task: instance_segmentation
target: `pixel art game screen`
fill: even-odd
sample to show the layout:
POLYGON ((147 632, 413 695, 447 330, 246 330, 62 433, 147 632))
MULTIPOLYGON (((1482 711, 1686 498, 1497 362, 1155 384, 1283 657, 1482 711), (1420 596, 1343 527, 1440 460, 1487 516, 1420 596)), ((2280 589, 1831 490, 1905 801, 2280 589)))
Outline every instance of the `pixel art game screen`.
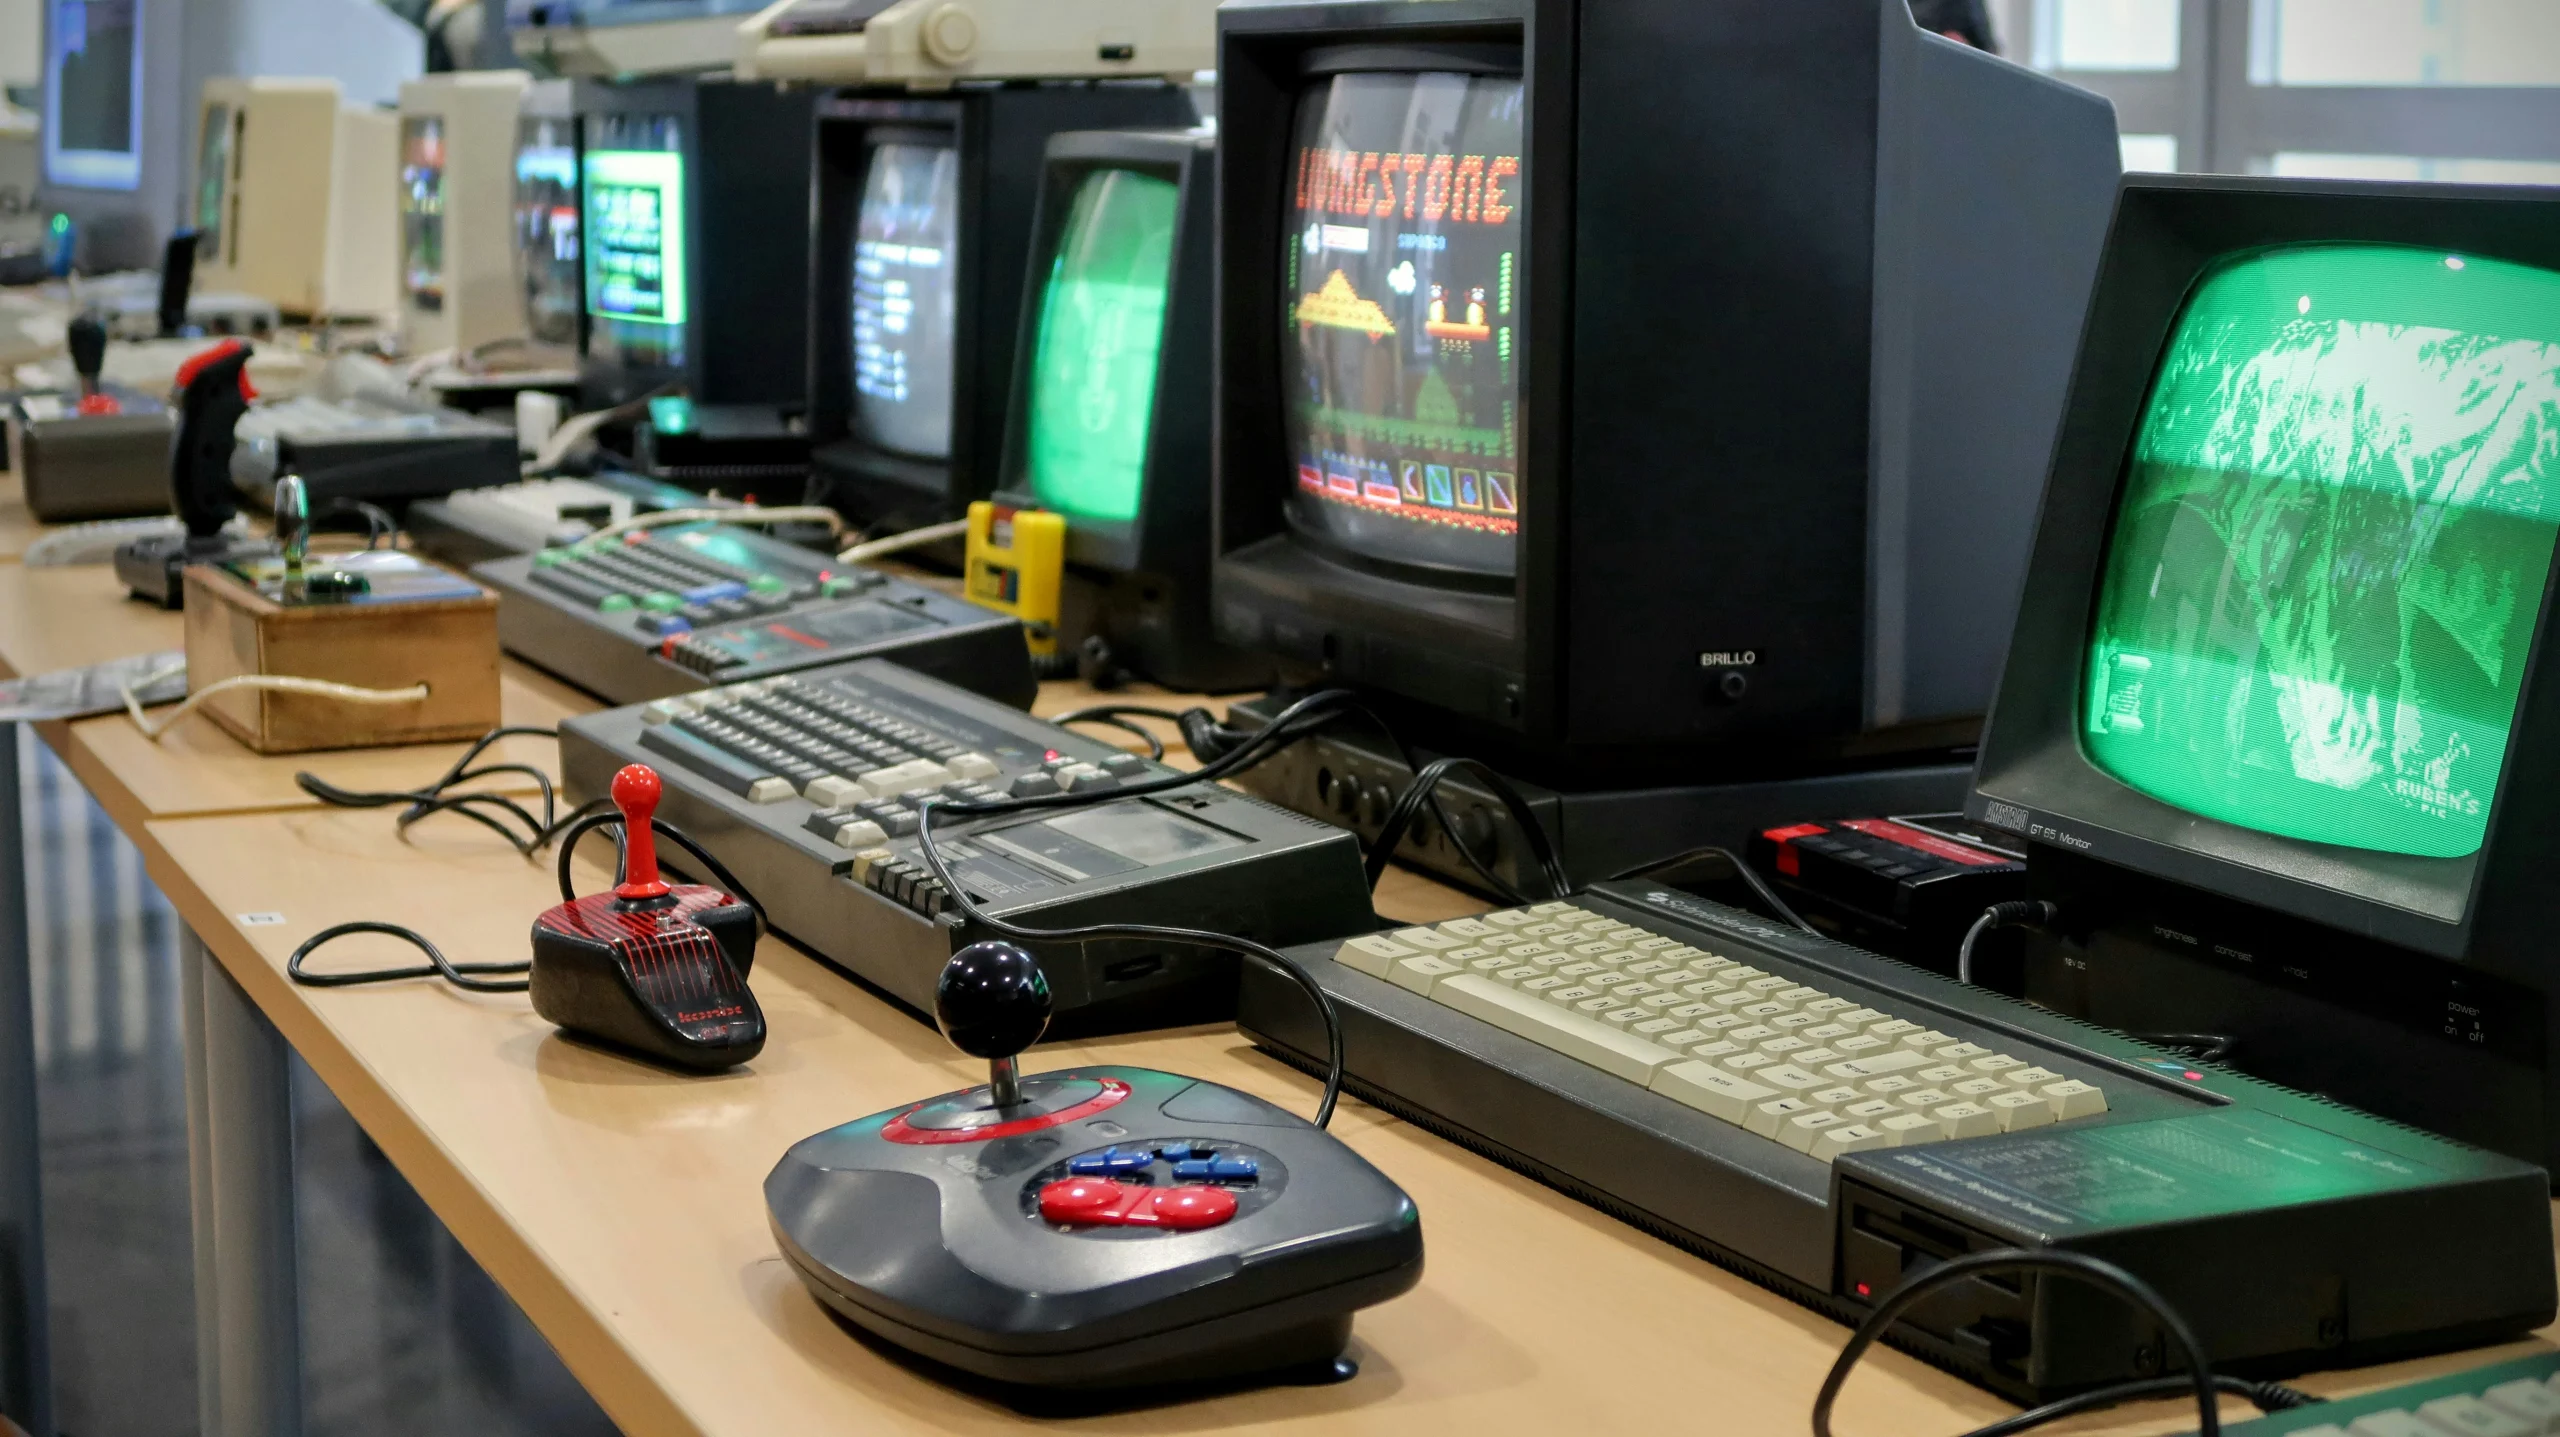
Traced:
POLYGON ((856 435, 890 450, 933 460, 949 457, 955 360, 959 152, 947 144, 891 142, 874 146, 858 213, 850 290, 854 401, 851 424, 856 435))
POLYGON ((601 122, 601 144, 586 155, 581 177, 585 196, 581 243, 585 247, 586 301, 591 323, 588 352, 599 360, 618 364, 680 366, 685 363, 685 326, 688 319, 685 172, 674 118, 615 116, 601 122))
POLYGON ((1405 565, 1505 576, 1514 574, 1521 509, 1517 267, 1524 201, 1522 82, 1518 78, 1425 72, 1338 75, 1312 85, 1300 99, 1284 265, 1286 425, 1293 475, 1288 511, 1295 526, 1342 550, 1405 565))
POLYGON ((1129 521, 1138 514, 1163 336, 1180 190, 1169 180, 1124 169, 1100 168, 1084 176, 1075 193, 1043 290, 1033 362, 1026 461, 1033 493, 1042 503, 1074 520, 1129 521))
POLYGON ((2560 273, 2426 250, 2362 244, 2269 249, 2228 260, 2197 286, 2175 328, 2140 424, 2104 567, 2085 672, 2083 748, 2099 767, 2139 791, 2193 813, 2258 831, 2366 850, 2450 859, 2481 848, 2560 531, 2560 273))

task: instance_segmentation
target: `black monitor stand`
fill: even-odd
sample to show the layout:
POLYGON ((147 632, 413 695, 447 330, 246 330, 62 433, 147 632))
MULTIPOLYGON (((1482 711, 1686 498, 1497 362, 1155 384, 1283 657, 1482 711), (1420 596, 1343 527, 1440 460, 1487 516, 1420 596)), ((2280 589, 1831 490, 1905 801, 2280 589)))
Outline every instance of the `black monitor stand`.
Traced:
MULTIPOLYGON (((1804 821, 1942 811, 1958 807, 1972 786, 1972 766, 1952 760, 1787 777, 1742 779, 1703 784, 1555 788, 1512 780, 1537 816, 1577 888, 1678 853, 1712 844, 1742 855, 1752 834, 1767 828, 1804 821)), ((1239 786, 1282 807, 1353 829, 1373 841, 1393 801, 1409 785, 1413 773, 1395 747, 1369 725, 1345 720, 1282 750, 1279 755, 1236 776, 1239 786)), ((1543 897, 1545 884, 1520 833, 1491 789, 1462 769, 1449 773, 1434 790, 1472 853, 1521 893, 1543 897)), ((1480 890, 1486 885, 1426 810, 1400 843, 1397 858, 1449 881, 1480 890)), ((1229 710, 1228 724, 1241 730, 1259 729, 1298 696, 1285 692, 1239 701, 1229 710)), ((1444 754, 1418 743, 1415 756, 1426 764, 1444 754)))

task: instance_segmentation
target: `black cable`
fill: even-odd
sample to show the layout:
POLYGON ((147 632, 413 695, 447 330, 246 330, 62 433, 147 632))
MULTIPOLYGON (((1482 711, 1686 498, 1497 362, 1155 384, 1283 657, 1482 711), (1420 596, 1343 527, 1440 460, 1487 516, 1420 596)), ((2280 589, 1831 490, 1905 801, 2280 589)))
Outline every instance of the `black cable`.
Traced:
POLYGON ((1817 937, 1828 937, 1799 914, 1740 856, 1723 846, 1705 845, 1684 850, 1664 858, 1648 861, 1611 875, 1607 881, 1620 881, 1662 871, 1694 858, 1712 856, 1723 859, 1774 915, 1797 929, 1817 937))
POLYGON ((2016 925, 2039 925, 2051 923, 2059 914, 2058 906, 2046 900, 2010 900, 1988 906, 1969 928, 1959 946, 1957 965, 1958 982, 1973 985, 1973 954, 1980 937, 1993 929, 2016 925))
MULTIPOLYGON (((770 918, 760 901, 719 861, 681 831, 665 821, 652 818, 650 826, 655 833, 676 843, 703 865, 720 886, 747 904, 756 915, 760 935, 771 930, 770 918)), ((571 880, 572 859, 578 840, 598 828, 619 827, 626 821, 617 809, 590 813, 565 823, 558 841, 556 871, 564 903, 578 900, 571 880)), ((623 881, 622 863, 616 862, 615 883, 623 881)))
MULTIPOLYGON (((1124 706, 1097 705, 1053 716, 1048 721, 1062 726, 1080 723, 1104 724, 1133 734, 1145 742, 1150 760, 1162 761, 1166 754, 1165 744, 1153 732, 1123 716, 1124 706)), ((1162 710, 1138 708, 1134 712, 1145 716, 1176 717, 1162 710)))
POLYGON ((325 515, 354 512, 365 521, 367 528, 367 552, 375 551, 385 539, 397 539, 398 522, 382 507, 363 500, 342 495, 331 500, 321 511, 325 515))
POLYGON ((518 736, 556 738, 556 729, 536 726, 503 726, 490 730, 468 747, 436 781, 415 790, 363 791, 340 788, 306 771, 295 774, 297 786, 322 802, 341 807, 368 808, 406 805, 396 824, 402 829, 432 813, 449 812, 471 819, 500 834, 521 853, 529 856, 558 832, 555 789, 548 774, 530 764, 500 763, 473 768, 471 763, 501 739, 518 736), (510 795, 481 791, 450 793, 452 786, 503 772, 531 776, 542 796, 539 816, 510 795), (523 826, 521 834, 505 820, 523 826))
MULTIPOLYGON (((1860 1358, 1901 1315, 1931 1293, 1977 1275, 1997 1271, 2037 1271, 2072 1277, 2120 1298, 2157 1321, 2174 1353, 2163 1352, 2164 1365, 2172 1355, 2183 1361, 2186 1371, 2177 1384, 2192 1393, 2198 1409, 2198 1437, 2220 1437, 2215 1381, 2203 1349, 2183 1317, 2141 1279, 2110 1262, 2076 1252, 2001 1248, 1967 1254, 1917 1272, 1889 1292, 1857 1327, 1824 1380, 1812 1410, 1812 1437, 1832 1437, 1831 1414, 1842 1386, 1860 1358)), ((2030 1413, 1968 1433, 1964 1437, 1983 1437, 2026 1430, 2019 1422, 2030 1413)), ((2068 1401, 2083 1404, 2069 1408, 2073 1413, 2114 1400, 2103 1395, 2116 1389, 2101 1389, 2068 1401)), ((2056 1413, 2039 1418, 2038 1425, 2069 1413, 2056 1413)))
POLYGON ((288 977, 297 984, 316 987, 344 987, 439 975, 457 987, 476 992, 510 993, 527 991, 530 982, 525 979, 494 981, 473 975, 529 973, 530 963, 486 964, 452 964, 430 940, 403 925, 367 920, 337 924, 305 940, 288 958, 288 977), (401 939, 420 949, 430 961, 426 966, 317 974, 306 971, 303 963, 317 948, 342 937, 366 933, 381 934, 401 939))
MULTIPOLYGON (((1451 755, 1424 766, 1389 811, 1366 859, 1366 877, 1373 892, 1404 834, 1425 803, 1432 802, 1435 788, 1447 774, 1462 767, 1473 772, 1495 795, 1527 840, 1533 857, 1548 885, 1550 898, 1563 899, 1572 892, 1572 884, 1540 821, 1523 796, 1500 774, 1479 760, 1451 755)), ((1453 828, 1446 830, 1453 846, 1463 848, 1462 838, 1453 828)))
MULTIPOLYGON (((2192 1389, 2191 1379, 2182 1375, 2122 1383, 2061 1399, 1973 1430, 1964 1437, 2008 1437, 2079 1414, 2129 1402, 2175 1396, 2192 1389)), ((2278 1383, 2260 1383, 2218 1374, 2212 1379, 2215 1391, 2247 1399, 2264 1414, 2318 1404, 2325 1400, 2278 1383)))

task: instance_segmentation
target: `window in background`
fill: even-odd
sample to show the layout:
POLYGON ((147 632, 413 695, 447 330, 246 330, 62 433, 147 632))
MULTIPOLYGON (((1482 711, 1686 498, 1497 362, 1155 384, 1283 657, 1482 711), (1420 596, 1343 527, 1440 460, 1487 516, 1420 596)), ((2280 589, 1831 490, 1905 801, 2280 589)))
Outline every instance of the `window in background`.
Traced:
POLYGON ((2409 156, 2344 154, 2286 150, 2272 157, 2268 172, 2283 177, 2370 180, 2425 181, 2456 183, 2560 185, 2560 162, 2429 158, 2409 156))
POLYGON ((2550 0, 2258 0, 2253 16, 2251 79, 2256 84, 2307 87, 2532 86, 2560 84, 2560 4, 2550 0))
POLYGON ((2172 173, 2178 170, 2179 144, 2175 135, 2126 133, 2120 136, 2120 149, 2123 169, 2128 172, 2172 173))
POLYGON ((2180 0, 2035 0, 2033 63, 2048 70, 2115 72, 2160 72, 2178 69, 2180 50, 2180 0))

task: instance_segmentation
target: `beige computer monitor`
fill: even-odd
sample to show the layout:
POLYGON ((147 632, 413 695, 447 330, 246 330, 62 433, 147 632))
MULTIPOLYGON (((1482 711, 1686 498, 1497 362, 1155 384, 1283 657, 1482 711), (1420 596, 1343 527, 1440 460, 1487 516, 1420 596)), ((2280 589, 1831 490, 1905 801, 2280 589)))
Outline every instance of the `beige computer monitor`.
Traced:
POLYGON ((468 350, 525 333, 514 242, 514 157, 520 108, 531 77, 521 70, 442 73, 406 81, 400 91, 394 254, 399 288, 399 323, 409 351, 468 350))
POLYGON ((388 179, 397 169, 398 126, 391 112, 344 106, 339 83, 330 79, 217 77, 204 81, 192 165, 187 217, 199 231, 198 286, 253 294, 296 316, 391 319, 397 310, 395 191, 388 179))

